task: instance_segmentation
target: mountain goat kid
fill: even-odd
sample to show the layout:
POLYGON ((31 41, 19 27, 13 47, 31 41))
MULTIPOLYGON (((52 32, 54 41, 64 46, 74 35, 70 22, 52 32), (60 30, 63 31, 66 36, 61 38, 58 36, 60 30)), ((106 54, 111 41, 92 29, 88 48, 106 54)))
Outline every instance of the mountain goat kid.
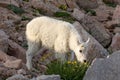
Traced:
POLYGON ((55 51, 55 57, 60 59, 61 61, 65 61, 66 59, 65 57, 67 52, 73 51, 75 53, 76 57, 79 62, 85 62, 86 60, 86 56, 87 52, 86 50, 87 46, 86 48, 88 41, 89 43, 89 39, 85 42, 83 42, 81 37, 78 33, 77 31, 72 24, 69 23, 64 21, 54 19, 49 17, 44 16, 42 17, 38 17, 34 19, 27 24, 26 33, 26 35, 28 43, 28 49, 26 53, 26 57, 27 61, 26 65, 29 70, 33 69, 32 68, 32 58, 35 54, 35 52, 36 54, 38 50, 39 51, 42 46, 43 48, 43 46, 47 48, 52 49, 55 51))

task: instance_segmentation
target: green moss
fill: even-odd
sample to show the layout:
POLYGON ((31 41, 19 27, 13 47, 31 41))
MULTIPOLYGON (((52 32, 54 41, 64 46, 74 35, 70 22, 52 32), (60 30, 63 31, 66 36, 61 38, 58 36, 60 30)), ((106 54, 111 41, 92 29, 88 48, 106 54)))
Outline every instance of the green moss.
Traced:
POLYGON ((58 17, 70 17, 70 14, 66 12, 57 12, 53 14, 55 15, 53 16, 58 17))
POLYGON ((19 14, 23 14, 25 11, 22 9, 14 5, 11 4, 6 7, 14 12, 14 13, 19 14))
POLYGON ((96 16, 96 12, 94 10, 90 9, 85 9, 86 13, 91 13, 92 16, 96 16))
POLYGON ((107 5, 111 7, 116 7, 118 5, 116 3, 104 0, 102 1, 107 5))
POLYGON ((31 19, 25 16, 24 17, 23 15, 21 20, 24 20, 22 21, 27 20, 31 20, 31 19))
POLYGON ((36 14, 33 15, 37 14, 41 14, 45 15, 46 13, 46 11, 42 9, 39 9, 33 8, 33 12, 36 14))
POLYGON ((67 10, 67 5, 60 5, 59 8, 63 10, 67 10))
POLYGON ((75 61, 71 62, 71 61, 66 62, 63 64, 62 65, 60 61, 55 61, 47 65, 48 69, 47 68, 46 74, 50 74, 48 75, 53 74, 59 74, 61 76, 62 80, 83 80, 83 77, 88 67, 88 64, 81 64, 75 61))
POLYGON ((29 2, 29 0, 28 0, 24 0, 22 1, 29 2))
POLYGON ((63 19, 62 20, 72 23, 76 20, 68 13, 66 12, 58 12, 54 13, 54 15, 55 17, 59 17, 63 19))

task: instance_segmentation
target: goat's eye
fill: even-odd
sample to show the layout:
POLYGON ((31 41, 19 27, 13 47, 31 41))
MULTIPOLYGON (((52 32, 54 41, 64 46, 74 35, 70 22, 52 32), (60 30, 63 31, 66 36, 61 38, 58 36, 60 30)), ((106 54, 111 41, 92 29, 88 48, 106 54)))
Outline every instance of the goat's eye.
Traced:
POLYGON ((82 50, 79 50, 80 53, 82 53, 82 50))

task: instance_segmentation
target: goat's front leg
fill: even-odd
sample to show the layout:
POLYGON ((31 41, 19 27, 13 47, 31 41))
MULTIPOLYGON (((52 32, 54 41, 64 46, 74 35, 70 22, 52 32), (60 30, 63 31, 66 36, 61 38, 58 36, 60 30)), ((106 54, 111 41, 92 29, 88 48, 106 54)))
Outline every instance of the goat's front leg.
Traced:
POLYGON ((75 54, 72 50, 70 57, 70 61, 74 61, 75 57, 75 54))

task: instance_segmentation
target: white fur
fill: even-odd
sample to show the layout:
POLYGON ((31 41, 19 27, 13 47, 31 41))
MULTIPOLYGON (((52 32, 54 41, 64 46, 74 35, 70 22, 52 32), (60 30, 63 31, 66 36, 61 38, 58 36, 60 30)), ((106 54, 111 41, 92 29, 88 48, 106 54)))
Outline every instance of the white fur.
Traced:
POLYGON ((81 36, 78 33, 76 29, 75 29, 73 25, 67 22, 58 20, 48 17, 42 16, 44 17, 38 17, 34 19, 27 24, 26 33, 26 35, 28 43, 28 49, 26 54, 27 60, 27 64, 26 64, 29 70, 30 69, 32 68, 32 64, 31 60, 34 54, 37 53, 38 50, 43 46, 47 48, 52 49, 56 52, 55 56, 57 57, 55 58, 60 58, 62 62, 63 61, 65 60, 65 56, 66 54, 64 53, 70 52, 71 49, 72 51, 76 53, 75 54, 77 58, 78 61, 82 62, 86 59, 85 54, 79 52, 80 49, 84 49, 83 45, 84 41, 83 43, 81 36))

